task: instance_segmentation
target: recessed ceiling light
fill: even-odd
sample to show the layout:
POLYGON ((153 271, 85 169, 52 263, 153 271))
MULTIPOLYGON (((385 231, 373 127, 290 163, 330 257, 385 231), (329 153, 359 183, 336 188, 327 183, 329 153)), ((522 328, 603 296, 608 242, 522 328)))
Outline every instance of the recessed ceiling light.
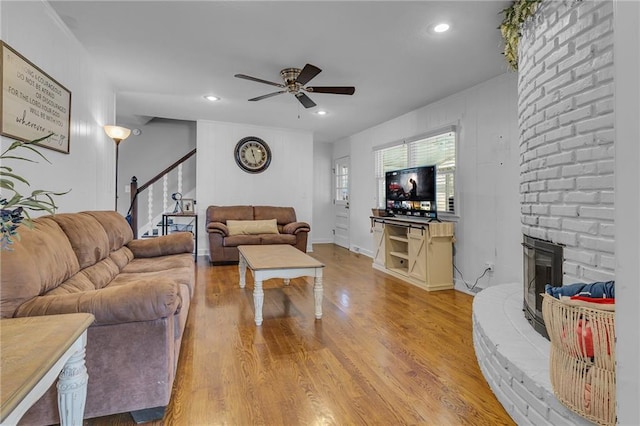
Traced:
POLYGON ((433 28, 436 33, 440 33, 445 32, 450 29, 450 25, 445 23, 442 23, 435 25, 434 28, 433 28))
POLYGON ((203 97, 208 100, 213 102, 221 100, 220 99, 220 98, 216 96, 212 95, 207 95, 203 97))
POLYGON ((321 115, 327 115, 327 111, 321 110, 320 110, 316 112, 316 114, 321 115))

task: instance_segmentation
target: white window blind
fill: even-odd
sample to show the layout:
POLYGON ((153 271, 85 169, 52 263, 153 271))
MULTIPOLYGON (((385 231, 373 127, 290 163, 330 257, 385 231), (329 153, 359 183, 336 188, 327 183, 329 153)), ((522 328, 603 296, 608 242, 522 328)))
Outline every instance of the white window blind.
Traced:
POLYGON ((407 154, 408 150, 406 144, 399 145, 375 151, 375 173, 377 185, 378 203, 378 207, 384 207, 385 201, 385 172, 405 168, 406 167, 407 154))
POLYGON ((448 132, 392 146, 388 146, 374 152, 375 170, 375 175, 377 187, 378 207, 385 207, 385 172, 411 167, 430 165, 436 165, 436 190, 437 208, 440 213, 446 211, 454 213, 455 209, 454 197, 456 158, 456 134, 454 130, 448 132))

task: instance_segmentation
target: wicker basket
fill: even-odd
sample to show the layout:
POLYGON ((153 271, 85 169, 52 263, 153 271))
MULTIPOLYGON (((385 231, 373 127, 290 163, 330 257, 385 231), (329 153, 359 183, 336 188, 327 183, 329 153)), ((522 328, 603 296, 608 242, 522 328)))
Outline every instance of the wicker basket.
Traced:
POLYGON ((546 328, 551 340, 550 367, 550 376, 554 393, 560 402, 578 414, 596 423, 603 425, 616 425, 615 347, 615 335, 614 312, 590 306, 596 304, 567 301, 561 301, 548 294, 543 294, 543 314, 546 328))

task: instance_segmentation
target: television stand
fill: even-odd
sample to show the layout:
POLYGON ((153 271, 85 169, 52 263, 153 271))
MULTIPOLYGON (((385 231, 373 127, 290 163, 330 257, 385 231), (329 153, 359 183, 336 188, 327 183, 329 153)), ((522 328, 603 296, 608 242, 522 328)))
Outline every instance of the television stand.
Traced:
POLYGON ((432 219, 428 221, 414 218, 382 217, 371 217, 374 240, 374 249, 373 268, 429 291, 453 289, 453 262, 454 222, 443 222, 438 219, 432 219))

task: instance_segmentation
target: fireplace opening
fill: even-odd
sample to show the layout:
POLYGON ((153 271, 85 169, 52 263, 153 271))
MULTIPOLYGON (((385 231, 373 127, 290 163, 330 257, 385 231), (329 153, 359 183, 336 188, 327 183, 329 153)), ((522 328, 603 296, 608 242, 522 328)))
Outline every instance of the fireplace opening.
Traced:
POLYGON ((563 247, 557 244, 524 235, 523 241, 524 265, 524 294, 523 309, 525 317, 537 332, 549 340, 546 330, 542 314, 542 298, 541 293, 545 293, 545 285, 549 284, 553 286, 562 286, 563 274, 562 268, 563 260, 563 247))

